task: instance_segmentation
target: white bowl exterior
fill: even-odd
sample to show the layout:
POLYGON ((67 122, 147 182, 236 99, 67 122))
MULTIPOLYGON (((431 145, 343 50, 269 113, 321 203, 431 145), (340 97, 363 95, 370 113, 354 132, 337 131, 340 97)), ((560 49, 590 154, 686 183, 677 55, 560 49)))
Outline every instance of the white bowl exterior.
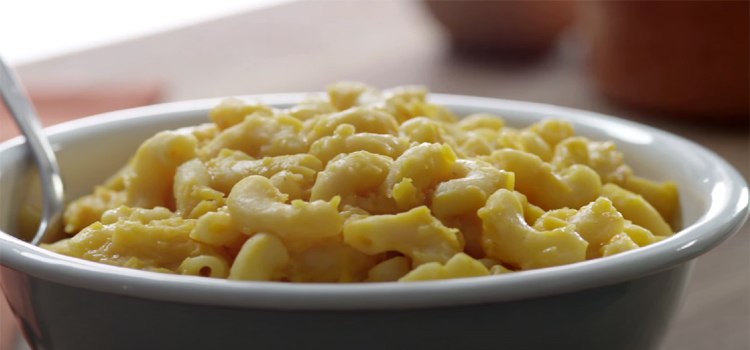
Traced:
MULTIPOLYGON (((541 104, 474 97, 433 94, 430 99, 449 107, 461 115, 477 112, 501 114, 510 126, 524 126, 546 117, 573 121, 578 134, 597 140, 614 140, 638 174, 654 179, 676 181, 680 190, 684 230, 671 238, 650 246, 606 258, 569 265, 510 274, 502 276, 401 284, 389 283, 336 285, 332 284, 291 284, 271 282, 245 282, 161 274, 110 266, 59 255, 20 241, 4 233, 0 234, 0 264, 50 281, 111 293, 160 300, 224 306, 324 310, 425 308, 507 301, 558 294, 611 284, 639 277, 683 263, 707 251, 727 238, 739 228, 747 217, 748 189, 744 179, 724 160, 699 145, 663 131, 620 119, 578 110, 541 104)), ((164 104, 114 112, 61 124, 46 130, 58 154, 71 199, 88 193, 127 161, 140 143, 157 131, 208 122, 207 113, 220 100, 212 99, 164 104)), ((0 229, 13 233, 19 192, 25 185, 21 177, 30 167, 21 137, 0 144, 0 229)), ((275 94, 248 97, 276 107, 285 107, 301 100, 304 94, 275 94)))

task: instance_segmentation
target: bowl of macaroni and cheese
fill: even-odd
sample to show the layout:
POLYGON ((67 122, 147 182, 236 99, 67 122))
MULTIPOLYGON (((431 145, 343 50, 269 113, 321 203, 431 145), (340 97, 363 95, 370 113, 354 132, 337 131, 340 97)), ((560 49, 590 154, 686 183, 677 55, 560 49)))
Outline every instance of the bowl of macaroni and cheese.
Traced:
POLYGON ((656 349, 678 310, 696 258, 734 234, 747 217, 748 189, 744 179, 724 160, 699 145, 657 129, 600 114, 541 104, 466 96, 431 94, 423 87, 409 86, 380 90, 362 83, 333 83, 325 93, 262 95, 170 103, 114 112, 69 122, 46 129, 61 164, 68 202, 63 225, 50 241, 36 248, 26 242, 34 232, 43 206, 36 174, 22 137, 0 144, 0 275, 4 292, 31 346, 41 349, 232 349, 247 346, 269 349, 309 348, 404 349, 510 348, 515 349, 656 349))

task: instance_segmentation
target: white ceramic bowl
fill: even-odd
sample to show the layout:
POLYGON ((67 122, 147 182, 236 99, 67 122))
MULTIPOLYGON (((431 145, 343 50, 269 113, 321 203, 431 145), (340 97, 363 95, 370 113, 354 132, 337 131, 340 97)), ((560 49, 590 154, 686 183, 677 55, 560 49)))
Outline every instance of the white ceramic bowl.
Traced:
MULTIPOLYGON (((316 348, 323 345, 333 348, 468 348, 488 345, 516 349, 574 348, 579 349, 651 349, 657 347, 685 292, 692 260, 722 242, 739 229, 747 216, 748 188, 743 178, 723 159, 695 143, 657 129, 594 113, 540 104, 473 97, 432 94, 431 100, 446 105, 460 115, 483 111, 502 115, 510 126, 523 126, 548 117, 573 121, 578 134, 600 140, 614 140, 636 173, 655 180, 675 180, 680 190, 682 230, 673 237, 644 248, 593 261, 500 276, 404 284, 298 284, 232 281, 153 273, 105 265, 54 254, 16 239, 19 204, 30 192, 29 170, 34 168, 21 137, 0 144, 0 258, 2 286, 30 342, 40 349, 148 349, 165 343, 176 349, 226 349, 239 344, 251 344, 266 348, 316 348)), ((207 111, 220 101, 213 99, 164 104, 103 114, 58 125, 46 129, 60 160, 69 199, 84 195, 123 165, 140 143, 157 131, 208 122, 207 111)), ((287 107, 301 100, 303 93, 250 96, 274 107, 287 107)))

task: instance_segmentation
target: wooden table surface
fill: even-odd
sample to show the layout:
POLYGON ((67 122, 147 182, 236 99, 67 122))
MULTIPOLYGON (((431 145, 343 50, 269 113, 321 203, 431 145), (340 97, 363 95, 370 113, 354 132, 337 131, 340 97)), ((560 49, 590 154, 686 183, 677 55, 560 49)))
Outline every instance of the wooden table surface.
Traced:
MULTIPOLYGON (((53 80, 62 81, 114 81, 126 79, 162 80, 167 86, 165 101, 259 93, 321 90, 330 82, 343 79, 363 81, 379 87, 416 83, 428 85, 432 91, 534 101, 590 110, 627 118, 656 126, 693 140, 713 150, 728 160, 748 179, 750 142, 747 128, 719 129, 673 119, 660 119, 658 115, 635 112, 608 104, 594 91, 585 74, 582 49, 572 40, 566 40, 559 50, 550 56, 532 63, 503 63, 496 60, 477 60, 453 55, 442 34, 418 3, 399 1, 308 1, 240 14, 206 23, 18 67, 23 80, 30 83, 53 80)), ((735 236, 699 259, 686 301, 664 344, 664 349, 688 350, 732 349, 739 350, 750 348, 750 246, 748 224, 735 236)))

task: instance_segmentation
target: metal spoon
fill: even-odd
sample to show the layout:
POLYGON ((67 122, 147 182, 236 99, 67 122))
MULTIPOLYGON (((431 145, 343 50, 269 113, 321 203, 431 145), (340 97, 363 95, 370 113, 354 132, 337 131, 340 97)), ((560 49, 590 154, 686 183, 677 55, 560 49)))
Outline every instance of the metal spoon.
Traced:
POLYGON ((62 215, 64 208, 64 189, 59 166, 54 152, 42 129, 42 125, 33 106, 25 93, 22 85, 11 68, 0 58, 0 91, 3 100, 20 129, 25 137, 39 171, 42 184, 43 196, 43 213, 41 222, 31 244, 38 245, 44 241, 61 223, 62 215))

